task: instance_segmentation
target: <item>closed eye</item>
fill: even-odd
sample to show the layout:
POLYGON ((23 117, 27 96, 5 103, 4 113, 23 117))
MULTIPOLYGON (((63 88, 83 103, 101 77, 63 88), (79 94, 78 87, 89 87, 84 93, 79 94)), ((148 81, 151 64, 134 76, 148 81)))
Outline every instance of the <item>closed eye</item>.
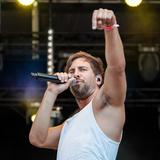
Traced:
MULTIPOLYGON (((78 69, 80 72, 88 71, 88 67, 84 66, 79 66, 78 69)), ((75 73, 75 68, 70 68, 72 69, 69 69, 68 73, 73 74, 75 73)))
POLYGON ((87 67, 79 67, 79 70, 82 71, 87 71, 88 70, 87 67))
POLYGON ((70 68, 68 71, 69 74, 74 74, 76 69, 74 68, 70 68))
POLYGON ((67 73, 73 74, 74 72, 74 70, 69 70, 69 72, 67 73))

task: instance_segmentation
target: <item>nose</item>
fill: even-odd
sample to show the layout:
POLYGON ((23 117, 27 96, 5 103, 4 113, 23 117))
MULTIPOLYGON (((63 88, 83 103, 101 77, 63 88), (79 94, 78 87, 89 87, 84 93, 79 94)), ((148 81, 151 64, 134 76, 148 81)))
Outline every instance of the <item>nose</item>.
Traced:
POLYGON ((74 78, 79 78, 80 76, 79 72, 76 68, 74 74, 74 78))

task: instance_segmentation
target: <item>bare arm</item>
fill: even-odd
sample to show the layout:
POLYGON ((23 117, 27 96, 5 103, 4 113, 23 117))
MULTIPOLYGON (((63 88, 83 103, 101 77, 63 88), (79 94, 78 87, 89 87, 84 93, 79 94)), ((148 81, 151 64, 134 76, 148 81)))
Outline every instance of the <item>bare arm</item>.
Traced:
MULTIPOLYGON (((121 39, 118 30, 119 29, 115 27, 110 30, 104 30, 105 42, 105 55, 107 66, 104 77, 104 83, 94 100, 95 107, 97 112, 95 112, 95 116, 97 121, 99 125, 106 134, 108 136, 112 139, 116 141, 120 141, 121 139, 122 130, 124 125, 125 119, 125 109, 124 104, 126 93, 126 88, 125 65, 125 60, 123 47, 121 39)), ((116 19, 114 13, 110 10, 104 9, 94 10, 92 22, 93 24, 93 29, 100 29, 100 30, 104 29, 104 26, 111 26, 115 24, 116 24, 116 19)))
POLYGON ((70 84, 72 79, 68 80, 68 76, 65 72, 64 75, 61 75, 61 80, 67 82, 64 84, 58 85, 50 83, 49 82, 48 87, 45 93, 39 109, 35 120, 32 125, 29 136, 30 143, 38 147, 45 148, 55 149, 57 148, 60 136, 61 130, 63 126, 63 124, 55 127, 50 127, 50 117, 52 109, 53 106, 56 100, 58 94, 59 94, 68 88, 70 84))
POLYGON ((124 104, 126 93, 126 86, 125 67, 125 61, 124 57, 122 44, 119 35, 118 30, 117 28, 112 31, 108 33, 105 31, 106 50, 105 53, 107 64, 107 68, 105 72, 104 83, 104 92, 107 97, 108 101, 109 99, 109 104, 114 105, 120 105, 120 106, 124 104), (111 33, 112 32, 114 33, 111 33), (114 47, 111 47, 112 46, 114 47))
MULTIPOLYGON (((111 30, 107 31, 108 30, 104 30, 105 40, 105 55, 107 64, 107 68, 105 72, 104 80, 104 84, 101 90, 101 94, 104 95, 105 98, 110 105, 115 106, 123 106, 126 94, 126 86, 125 67, 125 60, 123 47, 121 39, 117 28, 116 27, 111 30)), ((102 28, 107 25, 109 26, 113 26, 111 25, 116 24, 116 19, 114 14, 111 10, 103 9, 99 9, 98 11, 97 9, 93 15, 93 25, 95 25, 97 29, 104 29, 102 28)))
POLYGON ((49 148, 56 148, 59 135, 60 135, 61 127, 51 128, 50 127, 50 118, 52 107, 56 99, 57 95, 52 94, 49 90, 46 90, 42 101, 35 120, 33 124, 32 125, 29 136, 29 139, 32 144, 38 147, 49 148))

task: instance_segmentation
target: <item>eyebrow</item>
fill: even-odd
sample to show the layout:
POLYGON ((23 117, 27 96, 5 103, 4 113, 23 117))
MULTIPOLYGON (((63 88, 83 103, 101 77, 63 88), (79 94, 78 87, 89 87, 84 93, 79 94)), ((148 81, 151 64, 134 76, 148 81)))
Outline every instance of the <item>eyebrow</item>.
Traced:
MULTIPOLYGON (((88 69, 90 67, 86 66, 78 66, 79 69, 83 68, 88 69)), ((75 70, 75 68, 69 68, 68 72, 75 70)))

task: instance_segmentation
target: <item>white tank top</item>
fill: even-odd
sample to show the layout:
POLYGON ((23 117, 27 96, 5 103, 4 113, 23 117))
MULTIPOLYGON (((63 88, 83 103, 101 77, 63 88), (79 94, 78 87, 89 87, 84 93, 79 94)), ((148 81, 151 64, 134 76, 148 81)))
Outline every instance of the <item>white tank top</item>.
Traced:
POLYGON ((119 144, 119 142, 114 141, 105 135, 103 131, 101 130, 96 121, 93 113, 92 104, 92 100, 90 103, 79 112, 72 117, 67 120, 66 121, 62 130, 58 147, 57 156, 57 160, 115 160, 117 155, 119 144))

